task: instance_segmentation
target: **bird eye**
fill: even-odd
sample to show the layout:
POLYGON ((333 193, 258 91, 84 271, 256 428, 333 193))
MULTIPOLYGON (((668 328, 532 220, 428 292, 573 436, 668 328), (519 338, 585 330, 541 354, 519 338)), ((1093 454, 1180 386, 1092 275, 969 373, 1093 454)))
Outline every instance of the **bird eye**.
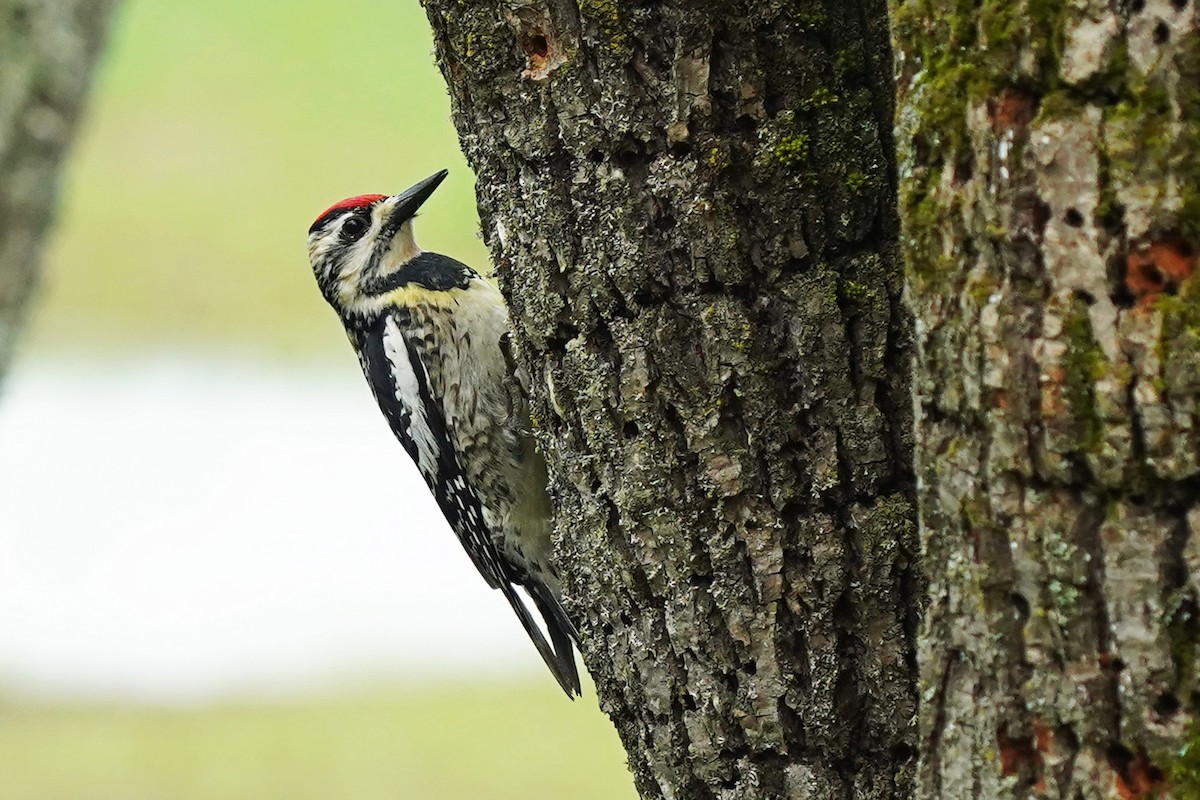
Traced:
POLYGON ((368 227, 367 222, 359 216, 352 216, 343 223, 340 231, 343 238, 349 241, 355 241, 364 234, 368 227))

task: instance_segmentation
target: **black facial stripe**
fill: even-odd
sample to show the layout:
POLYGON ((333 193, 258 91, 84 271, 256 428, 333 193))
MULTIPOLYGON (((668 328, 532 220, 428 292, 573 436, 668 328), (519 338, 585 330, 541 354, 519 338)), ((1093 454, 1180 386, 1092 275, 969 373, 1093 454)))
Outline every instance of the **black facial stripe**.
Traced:
POLYGON ((308 232, 310 234, 327 228, 335 221, 348 214, 358 210, 351 208, 337 208, 330 211, 315 221, 310 228, 308 232))
POLYGON ((422 252, 402 266, 397 272, 388 275, 364 288, 368 294, 381 294, 414 283, 431 290, 442 291, 454 288, 466 288, 471 278, 477 274, 468 266, 452 258, 431 252, 422 252))

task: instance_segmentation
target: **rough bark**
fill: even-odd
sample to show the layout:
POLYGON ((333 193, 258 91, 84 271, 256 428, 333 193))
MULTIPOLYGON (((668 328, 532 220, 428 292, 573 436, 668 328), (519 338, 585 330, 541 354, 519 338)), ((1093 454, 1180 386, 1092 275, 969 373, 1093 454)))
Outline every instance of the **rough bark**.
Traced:
POLYGON ((568 604, 582 629, 584 659, 629 754, 638 790, 647 798, 898 798, 909 796, 915 735, 915 509, 910 446, 909 320, 903 307, 892 163, 892 67, 883 0, 618 3, 425 0, 463 149, 477 174, 481 223, 516 324, 520 355, 532 373, 536 432, 549 461, 568 604))
POLYGON ((1200 562, 1200 285, 1192 279, 1200 237, 1200 33, 1192 0, 1100 1, 898 0, 893 9, 901 83, 897 133, 906 252, 918 322, 917 452, 927 604, 921 635, 921 797, 937 798, 1146 798, 1167 791, 1180 798, 1200 798, 1200 749, 1192 740, 1197 712, 1200 562))
POLYGON ((0 378, 6 370, 36 284, 41 250, 51 224, 56 201, 59 170, 74 133, 92 68, 99 54, 113 0, 0 0, 0 378))

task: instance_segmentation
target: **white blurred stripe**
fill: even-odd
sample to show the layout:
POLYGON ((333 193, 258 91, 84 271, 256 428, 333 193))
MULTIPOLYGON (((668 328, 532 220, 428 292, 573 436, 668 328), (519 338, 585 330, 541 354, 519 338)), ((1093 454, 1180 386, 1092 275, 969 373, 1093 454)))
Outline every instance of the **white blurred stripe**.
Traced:
POLYGON ((0 394, 0 685, 54 693, 132 696, 157 700, 199 700, 226 692, 283 691, 368 675, 489 674, 538 669, 541 662, 499 595, 488 590, 449 531, 408 457, 390 434, 350 356, 344 369, 290 370, 229 361, 188 360, 85 364, 19 363, 0 394))

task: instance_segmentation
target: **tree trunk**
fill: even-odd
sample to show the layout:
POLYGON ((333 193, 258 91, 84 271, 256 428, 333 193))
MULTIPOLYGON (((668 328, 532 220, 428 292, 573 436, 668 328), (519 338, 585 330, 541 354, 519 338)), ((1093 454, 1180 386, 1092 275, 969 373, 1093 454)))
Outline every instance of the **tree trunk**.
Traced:
POLYGON ((37 279, 41 250, 51 224, 56 201, 58 175, 65 152, 72 139, 93 66, 101 47, 113 0, 0 0, 0 378, 5 373, 37 279))
POLYGON ((898 141, 906 252, 918 320, 917 450, 927 602, 921 636, 921 796, 929 798, 1095 798, 1200 797, 1200 747, 1189 742, 1197 715, 1200 561, 1200 284, 1191 279, 1200 238, 1200 38, 1195 1, 1165 0, 1045 2, 898 0, 894 18, 901 77, 898 141))
POLYGON ((520 353, 533 378, 535 428, 550 465, 568 604, 582 630, 585 661, 626 748, 639 790, 646 798, 902 798, 910 792, 915 735, 916 533, 910 438, 909 319, 903 306, 892 150, 892 66, 883 0, 618 3, 425 0, 463 147, 476 172, 482 226, 513 313, 520 353))

